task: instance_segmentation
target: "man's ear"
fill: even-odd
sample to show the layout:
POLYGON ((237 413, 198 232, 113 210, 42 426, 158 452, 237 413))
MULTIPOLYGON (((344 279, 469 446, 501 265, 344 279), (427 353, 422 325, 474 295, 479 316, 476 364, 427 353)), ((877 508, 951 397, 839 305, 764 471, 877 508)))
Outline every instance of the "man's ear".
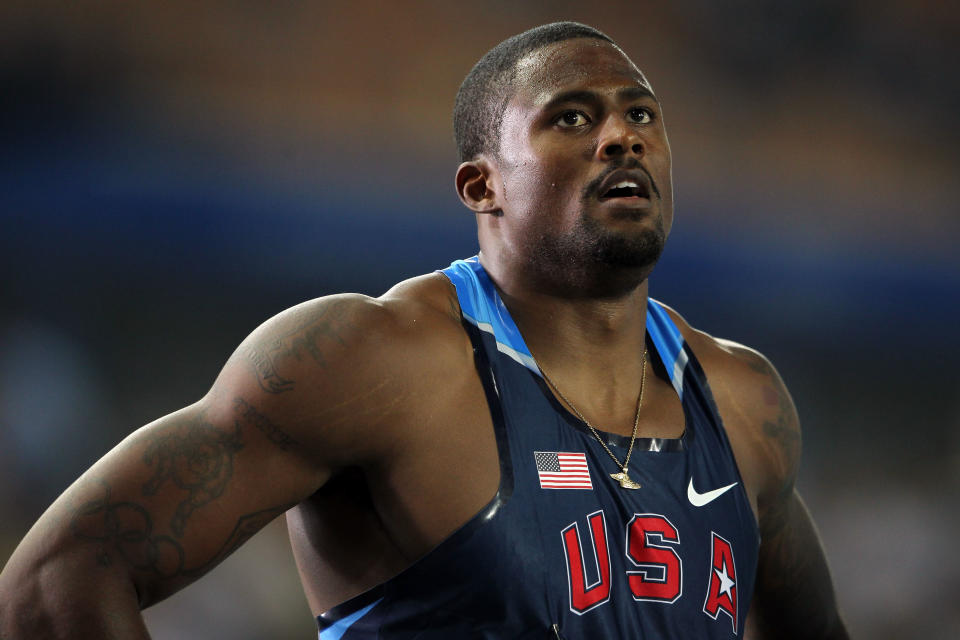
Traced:
POLYGON ((484 213, 499 214, 501 210, 501 205, 493 180, 494 170, 490 162, 484 158, 477 159, 463 163, 458 167, 455 178, 457 193, 462 202, 470 209, 476 213, 484 213))

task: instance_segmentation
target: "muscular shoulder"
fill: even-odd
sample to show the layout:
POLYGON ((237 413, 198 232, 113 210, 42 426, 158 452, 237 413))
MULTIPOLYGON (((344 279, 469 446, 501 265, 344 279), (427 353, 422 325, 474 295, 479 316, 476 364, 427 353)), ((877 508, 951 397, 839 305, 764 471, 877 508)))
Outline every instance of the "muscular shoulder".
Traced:
POLYGON ((426 275, 401 283, 379 298, 355 294, 341 294, 311 300, 284 311, 257 328, 234 352, 207 398, 207 402, 234 411, 241 402, 270 422, 284 425, 284 432, 331 467, 351 464, 371 454, 376 443, 388 447, 397 425, 405 424, 405 415, 416 412, 431 390, 436 394, 441 382, 469 372, 470 344, 459 323, 458 309, 452 287, 442 275, 426 275))
POLYGON ((756 350, 733 341, 715 337, 692 327, 673 309, 667 308, 682 335, 701 363, 738 459, 741 471, 754 476, 760 502, 774 499, 782 492, 792 489, 800 459, 801 435, 798 416, 792 399, 778 372, 768 359, 756 350))
MULTIPOLYGON (((357 294, 338 294, 310 300, 287 310, 266 322, 251 335, 253 349, 267 347, 279 355, 324 366, 326 358, 340 349, 387 352, 405 348, 411 340, 424 350, 443 343, 443 338, 450 337, 449 332, 458 326, 455 301, 452 286, 440 274, 431 274, 403 281, 378 298, 357 294)), ((357 362, 370 368, 373 363, 357 362)), ((261 374, 270 375, 270 371, 262 370, 261 374)))

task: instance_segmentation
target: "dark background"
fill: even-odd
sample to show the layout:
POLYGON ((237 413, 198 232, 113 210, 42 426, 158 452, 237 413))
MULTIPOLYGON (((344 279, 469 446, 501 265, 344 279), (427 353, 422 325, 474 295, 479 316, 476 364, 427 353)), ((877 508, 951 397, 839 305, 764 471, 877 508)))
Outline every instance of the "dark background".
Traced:
MULTIPOLYGON (((37 516, 77 475, 134 428, 200 398, 242 337, 268 317, 302 300, 346 289, 377 295, 397 281, 476 253, 474 220, 456 199, 450 111, 459 82, 484 51, 511 34, 556 18, 581 20, 609 32, 645 71, 663 102, 674 155, 678 219, 650 290, 703 330, 759 348, 776 364, 793 393, 806 429, 800 486, 818 522, 850 629, 860 638, 956 638, 960 633, 960 560, 955 549, 960 481, 960 379, 953 364, 960 352, 960 230, 956 116, 960 100, 955 74, 960 13, 943 2, 898 0, 882 2, 645 2, 455 3, 299 2, 14 2, 0 5, 0 515, 0 562, 6 559, 37 516)), ((276 522, 209 577, 146 613, 155 638, 304 638, 316 635, 289 556, 282 522, 276 522)))

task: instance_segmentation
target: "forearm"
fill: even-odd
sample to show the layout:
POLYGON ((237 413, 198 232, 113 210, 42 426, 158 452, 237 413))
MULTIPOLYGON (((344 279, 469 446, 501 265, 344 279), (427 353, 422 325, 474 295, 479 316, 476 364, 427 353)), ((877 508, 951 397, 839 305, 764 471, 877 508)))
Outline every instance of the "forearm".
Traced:
POLYGON ((27 541, 15 552, 0 576, 0 640, 55 640, 72 638, 144 640, 149 638, 140 610, 135 586, 118 571, 105 570, 91 561, 88 554, 71 553, 67 550, 50 549, 38 554, 34 542, 43 542, 39 539, 27 541))

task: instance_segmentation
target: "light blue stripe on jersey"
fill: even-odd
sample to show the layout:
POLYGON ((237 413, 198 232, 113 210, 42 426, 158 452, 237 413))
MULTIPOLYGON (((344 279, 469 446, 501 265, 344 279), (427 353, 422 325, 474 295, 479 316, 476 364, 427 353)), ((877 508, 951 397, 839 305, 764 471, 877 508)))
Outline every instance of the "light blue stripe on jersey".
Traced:
POLYGON ((382 601, 382 597, 369 605, 339 620, 329 627, 319 632, 318 640, 339 640, 349 629, 354 623, 365 615, 379 603, 382 601))
POLYGON ((649 298, 647 312, 647 332, 654 344, 669 375, 672 383, 681 400, 683 396, 683 377, 689 358, 684 348, 684 340, 675 324, 661 304, 649 298))
MULTIPOLYGON (((512 318, 503 303, 493 283, 479 261, 478 256, 464 260, 458 260, 442 271, 456 287, 463 317, 481 330, 494 335, 498 351, 502 352, 538 375, 542 375, 512 318)), ((683 375, 689 358, 683 347, 684 341, 678 329, 663 307, 653 299, 649 299, 647 311, 647 330, 669 374, 674 387, 681 399, 683 395, 683 375)))
POLYGON ((458 260, 442 271, 456 287, 463 317, 481 330, 494 335, 498 350, 537 374, 541 375, 538 367, 513 320, 497 292, 493 283, 480 263, 478 257, 475 256, 466 260, 458 260))

